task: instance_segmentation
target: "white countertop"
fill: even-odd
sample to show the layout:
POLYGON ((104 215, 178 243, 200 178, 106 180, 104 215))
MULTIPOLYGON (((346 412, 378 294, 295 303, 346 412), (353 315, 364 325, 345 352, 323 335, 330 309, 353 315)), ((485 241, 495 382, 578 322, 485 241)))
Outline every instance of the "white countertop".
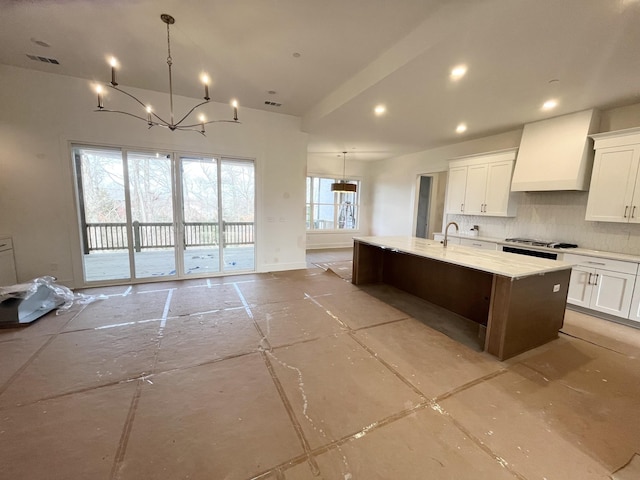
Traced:
MULTIPOLYGON (((562 249, 539 246, 534 246, 518 244, 513 242, 506 242, 504 239, 492 237, 474 236, 463 233, 449 233, 448 237, 476 239, 482 241, 493 242, 500 245, 504 245, 531 250, 548 251, 560 254, 565 253, 572 253, 578 255, 582 255, 610 259, 640 263, 640 255, 636 255, 613 252, 595 250, 580 248, 568 248, 562 249)), ((444 233, 439 232, 435 235, 444 235, 444 233)))
POLYGON ((354 237, 354 240, 392 250, 420 256, 449 263, 495 274, 512 278, 518 278, 572 268, 570 264, 559 261, 512 254, 500 251, 484 250, 471 247, 450 244, 446 247, 434 240, 412 237, 395 237, 370 236, 366 237, 354 237))

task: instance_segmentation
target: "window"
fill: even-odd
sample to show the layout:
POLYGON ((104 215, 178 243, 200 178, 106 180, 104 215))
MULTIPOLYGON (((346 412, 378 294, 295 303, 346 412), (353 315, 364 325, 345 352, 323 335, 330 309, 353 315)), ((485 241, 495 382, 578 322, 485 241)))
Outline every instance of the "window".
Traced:
POLYGON ((339 230, 348 229, 353 230, 358 228, 359 199, 360 181, 348 181, 357 185, 357 192, 331 192, 331 184, 338 181, 332 178, 307 177, 306 220, 307 230, 339 230))

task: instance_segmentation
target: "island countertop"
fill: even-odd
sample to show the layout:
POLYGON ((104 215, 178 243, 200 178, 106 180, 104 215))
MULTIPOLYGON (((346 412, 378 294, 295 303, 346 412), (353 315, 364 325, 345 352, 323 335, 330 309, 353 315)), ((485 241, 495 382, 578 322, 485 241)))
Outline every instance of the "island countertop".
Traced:
POLYGON ((571 264, 560 261, 520 255, 499 251, 484 250, 471 247, 450 244, 446 247, 437 241, 414 237, 394 236, 368 236, 364 237, 353 237, 356 241, 383 248, 424 257, 515 279, 534 275, 563 270, 571 268, 571 264))

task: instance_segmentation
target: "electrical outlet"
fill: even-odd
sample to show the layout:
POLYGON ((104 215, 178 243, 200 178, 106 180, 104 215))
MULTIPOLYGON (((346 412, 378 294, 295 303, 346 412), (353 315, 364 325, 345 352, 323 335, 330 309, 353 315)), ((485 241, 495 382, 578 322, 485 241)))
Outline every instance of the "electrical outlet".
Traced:
POLYGON ((555 284, 553 287, 553 292, 559 292, 560 290, 560 284, 555 284))

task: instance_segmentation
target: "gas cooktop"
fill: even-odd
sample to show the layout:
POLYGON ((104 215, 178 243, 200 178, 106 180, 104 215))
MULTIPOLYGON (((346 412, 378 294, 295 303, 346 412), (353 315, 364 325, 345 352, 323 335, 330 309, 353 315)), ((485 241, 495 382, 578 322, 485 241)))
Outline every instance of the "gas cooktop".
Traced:
POLYGON ((569 243, 561 242, 551 242, 540 240, 524 238, 506 238, 505 242, 515 243, 524 245, 545 247, 552 248, 577 248, 579 245, 569 243))

